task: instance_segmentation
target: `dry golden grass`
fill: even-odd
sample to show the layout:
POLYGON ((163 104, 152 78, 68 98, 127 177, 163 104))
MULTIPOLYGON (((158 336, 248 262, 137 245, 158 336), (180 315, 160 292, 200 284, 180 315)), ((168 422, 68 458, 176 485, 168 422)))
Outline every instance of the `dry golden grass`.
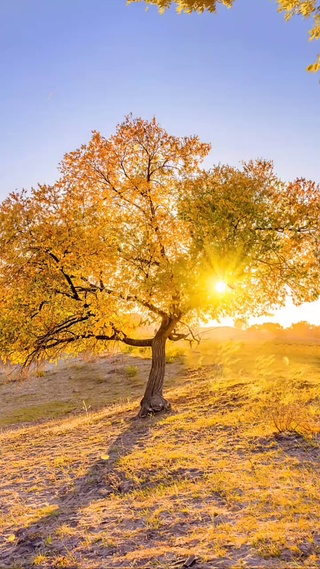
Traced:
MULTIPOLYGON (((71 379, 60 371, 50 378, 51 384, 44 382, 45 396, 40 394, 43 377, 38 383, 39 399, 52 404, 60 400, 54 397, 64 381, 64 393, 72 393, 75 383, 82 383, 80 397, 91 405, 73 409, 79 413, 62 418, 10 427, 13 416, 19 416, 19 399, 4 410, 0 435, 0 536, 0 568, 16 569, 47 568, 101 569, 107 567, 177 567, 192 555, 197 557, 196 567, 246 568, 261 567, 288 569, 318 567, 320 563, 320 498, 319 477, 320 455, 320 348, 316 346, 250 345, 225 344, 220 346, 207 343, 194 352, 171 351, 169 361, 177 362, 167 366, 170 378, 167 394, 173 405, 173 412, 164 416, 133 421, 148 362, 144 359, 122 356, 121 364, 112 375, 108 371, 115 366, 114 359, 70 364, 71 379), (84 385, 90 386, 90 369, 98 392, 86 394, 84 385), (95 382, 98 372, 105 378, 104 383, 95 382), (102 407, 105 396, 108 406, 102 407)), ((13 400, 16 392, 25 396, 23 384, 10 384, 13 400)))

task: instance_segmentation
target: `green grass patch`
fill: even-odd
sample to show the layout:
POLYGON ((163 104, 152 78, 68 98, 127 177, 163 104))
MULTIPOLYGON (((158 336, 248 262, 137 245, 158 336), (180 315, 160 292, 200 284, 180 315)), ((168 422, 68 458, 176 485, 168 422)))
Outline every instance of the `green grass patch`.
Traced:
POLYGON ((5 417, 0 418, 0 425, 1 427, 23 423, 27 423, 39 421, 39 420, 63 418, 68 414, 79 409, 74 403, 57 401, 52 401, 50 402, 42 403, 20 408, 8 413, 5 417))

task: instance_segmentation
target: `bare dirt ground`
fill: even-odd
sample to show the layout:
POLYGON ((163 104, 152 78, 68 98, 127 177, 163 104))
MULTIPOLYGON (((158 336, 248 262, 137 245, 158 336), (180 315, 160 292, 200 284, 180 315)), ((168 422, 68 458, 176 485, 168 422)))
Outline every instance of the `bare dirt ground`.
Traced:
MULTIPOLYGON (((13 373, 13 377, 18 379, 13 383, 11 369, 3 367, 0 371, 0 398, 1 402, 0 427, 10 425, 27 423, 48 418, 64 417, 68 414, 80 413, 98 409, 112 404, 135 399, 143 394, 143 390, 150 367, 150 360, 139 357, 133 357, 127 354, 117 353, 85 358, 81 357, 59 361, 57 364, 47 364, 36 370, 25 380, 20 380, 18 375, 13 373)), ((176 375, 181 365, 174 363, 167 366, 167 376, 169 384, 176 375)))
POLYGON ((320 494, 319 489, 320 445, 319 433, 320 369, 317 364, 320 353, 313 351, 313 364, 299 362, 300 376, 296 364, 281 364, 282 355, 271 365, 268 353, 262 366, 259 353, 253 373, 243 367, 231 350, 224 350, 224 367, 214 362, 188 367, 176 362, 168 365, 168 396, 174 405, 171 413, 138 421, 134 420, 150 361, 119 354, 88 361, 63 362, 56 368, 49 368, 44 375, 21 383, 7 383, 0 386, 2 401, 2 431, 0 437, 0 569, 60 568, 91 569, 126 567, 181 567, 190 565, 195 568, 308 568, 320 566, 320 494), (37 415, 35 423, 30 417, 34 411, 37 415))

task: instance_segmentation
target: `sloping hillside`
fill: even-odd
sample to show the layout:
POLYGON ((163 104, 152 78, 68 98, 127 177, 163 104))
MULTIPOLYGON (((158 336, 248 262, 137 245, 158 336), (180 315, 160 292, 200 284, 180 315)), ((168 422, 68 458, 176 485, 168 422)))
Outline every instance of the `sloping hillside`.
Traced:
MULTIPOLYGON (((86 405, 64 418, 14 426, 21 400, 17 399, 3 419, 0 449, 0 567, 14 569, 48 568, 100 569, 108 567, 179 567, 191 565, 196 568, 236 568, 253 567, 288 568, 317 567, 320 562, 320 500, 319 496, 320 432, 319 404, 320 348, 274 347, 275 353, 263 352, 261 345, 254 352, 242 353, 240 345, 211 346, 211 362, 208 347, 203 362, 199 357, 181 364, 181 353, 172 356, 172 361, 180 361, 167 366, 170 377, 167 394, 173 405, 172 413, 143 420, 134 420, 147 364, 146 360, 124 355, 118 368, 113 357, 103 359, 104 375, 98 383, 95 375, 101 362, 76 362, 57 369, 49 384, 43 376, 45 395, 41 394, 41 382, 37 383, 39 395, 47 400, 56 401, 58 387, 64 381, 66 400, 73 402, 73 396, 89 401, 85 390, 74 393, 82 381, 98 390, 90 399, 93 410, 86 405)), ((1 387, 11 391, 11 397, 27 388, 15 383, 1 387)))

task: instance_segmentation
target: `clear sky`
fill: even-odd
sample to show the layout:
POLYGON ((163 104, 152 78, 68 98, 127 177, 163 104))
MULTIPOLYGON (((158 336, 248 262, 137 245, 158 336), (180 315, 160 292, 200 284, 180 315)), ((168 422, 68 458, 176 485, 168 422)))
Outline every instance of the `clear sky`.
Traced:
MULTIPOLYGON (((198 134, 202 140, 213 143, 212 153, 206 165, 224 161, 237 166, 241 160, 259 157, 273 159, 277 173, 285 179, 304 177, 320 181, 320 93, 319 76, 308 74, 304 68, 315 60, 320 45, 308 42, 307 33, 309 24, 298 19, 285 23, 272 0, 237 0, 232 11, 221 7, 218 15, 177 15, 173 9, 161 17, 153 7, 146 11, 143 4, 126 5, 126 0, 1 0, 0 5, 0 200, 13 190, 55 180, 58 174, 56 168, 63 155, 89 140, 91 131, 98 130, 108 136, 128 112, 147 119, 155 115, 164 128, 176 135, 198 134)), ((320 309, 315 315, 320 325, 320 309)))

